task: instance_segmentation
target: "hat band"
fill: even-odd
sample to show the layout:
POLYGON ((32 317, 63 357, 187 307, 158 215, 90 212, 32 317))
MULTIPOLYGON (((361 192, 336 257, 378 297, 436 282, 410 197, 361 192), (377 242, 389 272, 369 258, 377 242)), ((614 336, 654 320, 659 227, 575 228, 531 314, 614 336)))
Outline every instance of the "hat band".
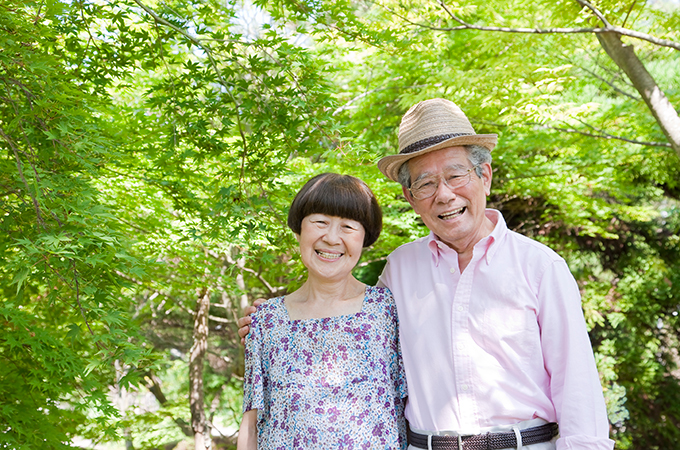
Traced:
POLYGON ((423 149, 439 143, 456 137, 463 136, 469 136, 474 134, 472 133, 454 133, 452 134, 446 134, 427 138, 409 145, 399 152, 401 154, 408 154, 419 151, 423 149))

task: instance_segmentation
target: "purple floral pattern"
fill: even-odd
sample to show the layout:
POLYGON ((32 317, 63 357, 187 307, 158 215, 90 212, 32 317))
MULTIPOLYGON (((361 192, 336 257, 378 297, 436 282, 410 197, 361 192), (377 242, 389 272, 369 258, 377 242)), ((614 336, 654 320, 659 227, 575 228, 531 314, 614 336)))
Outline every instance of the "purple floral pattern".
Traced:
POLYGON ((258 409, 258 449, 304 449, 406 449, 405 428, 403 409, 407 391, 397 331, 398 321, 393 296, 387 288, 367 287, 362 309, 358 314, 316 319, 290 320, 282 296, 272 299, 260 306, 254 315, 250 333, 246 341, 246 359, 243 411, 258 409))

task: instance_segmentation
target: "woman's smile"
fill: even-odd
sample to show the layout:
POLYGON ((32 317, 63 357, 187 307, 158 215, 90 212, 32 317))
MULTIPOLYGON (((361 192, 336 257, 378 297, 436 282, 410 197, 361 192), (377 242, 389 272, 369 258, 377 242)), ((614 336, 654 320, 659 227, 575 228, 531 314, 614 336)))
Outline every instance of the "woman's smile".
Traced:
POLYGON ((339 253, 331 252, 320 250, 316 250, 317 254, 324 259, 332 260, 334 261, 338 259, 345 254, 343 253, 339 253))
POLYGON ((324 214, 315 213, 309 215, 302 220, 300 233, 298 237, 300 246, 300 252, 302 261, 309 271, 309 276, 320 281, 337 281, 350 276, 361 255, 365 233, 364 227, 358 221, 324 214))

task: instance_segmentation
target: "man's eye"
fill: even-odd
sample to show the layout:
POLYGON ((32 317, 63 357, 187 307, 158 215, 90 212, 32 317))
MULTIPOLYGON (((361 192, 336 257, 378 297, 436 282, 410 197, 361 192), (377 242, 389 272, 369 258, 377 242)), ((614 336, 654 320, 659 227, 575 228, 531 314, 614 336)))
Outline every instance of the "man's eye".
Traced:
POLYGON ((436 185, 436 182, 432 180, 427 180, 429 181, 424 181, 417 185, 416 188, 416 189, 421 190, 419 189, 424 189, 432 187, 436 185))
POLYGON ((455 181, 461 177, 462 177, 462 175, 458 175, 452 174, 447 177, 447 181, 455 181))

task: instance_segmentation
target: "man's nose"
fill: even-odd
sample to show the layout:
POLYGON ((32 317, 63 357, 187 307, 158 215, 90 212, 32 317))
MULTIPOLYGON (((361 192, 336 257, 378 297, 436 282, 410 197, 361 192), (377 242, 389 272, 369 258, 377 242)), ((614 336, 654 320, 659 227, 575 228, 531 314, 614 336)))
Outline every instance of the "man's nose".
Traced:
POLYGON ((448 186, 443 177, 439 181, 437 188, 434 195, 437 202, 447 203, 452 200, 456 198, 457 196, 454 189, 448 186))

